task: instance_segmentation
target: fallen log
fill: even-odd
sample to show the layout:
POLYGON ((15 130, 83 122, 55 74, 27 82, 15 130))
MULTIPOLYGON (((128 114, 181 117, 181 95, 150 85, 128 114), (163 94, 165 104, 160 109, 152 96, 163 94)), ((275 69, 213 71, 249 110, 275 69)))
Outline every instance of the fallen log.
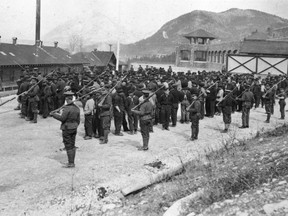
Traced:
POLYGON ((133 182, 128 186, 122 189, 121 192, 124 196, 126 196, 134 192, 138 191, 151 185, 161 181, 169 177, 171 177, 182 172, 184 169, 183 164, 180 164, 170 169, 161 171, 158 173, 151 176, 146 176, 140 179, 140 181, 134 182, 133 182))

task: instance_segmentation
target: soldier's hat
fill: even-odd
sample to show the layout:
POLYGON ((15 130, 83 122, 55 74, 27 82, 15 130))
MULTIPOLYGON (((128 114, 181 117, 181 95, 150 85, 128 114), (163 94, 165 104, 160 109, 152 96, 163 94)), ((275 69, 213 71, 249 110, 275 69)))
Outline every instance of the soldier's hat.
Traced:
POLYGON ((150 94, 152 92, 147 89, 143 89, 142 92, 144 94, 150 94))
POLYGON ((73 92, 69 90, 70 91, 67 91, 63 93, 65 97, 66 96, 73 96, 75 94, 73 92))
POLYGON ((30 76, 30 81, 34 79, 35 80, 37 81, 35 82, 38 82, 38 78, 36 76, 32 76, 31 78, 30 76))

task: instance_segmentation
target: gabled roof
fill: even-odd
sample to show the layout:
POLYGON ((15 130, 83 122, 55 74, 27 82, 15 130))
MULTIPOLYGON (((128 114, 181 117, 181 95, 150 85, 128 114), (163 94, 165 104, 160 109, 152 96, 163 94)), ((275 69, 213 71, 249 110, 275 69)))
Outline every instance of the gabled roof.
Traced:
POLYGON ((54 64, 52 65, 71 64, 83 64, 82 59, 76 58, 72 59, 68 52, 58 47, 53 47, 45 46, 39 47, 35 45, 29 45, 17 44, 17 45, 5 43, 0 43, 0 66, 26 65, 49 65, 54 64))
POLYGON ((277 55, 284 55, 288 56, 288 41, 279 41, 253 40, 244 40, 242 44, 240 49, 240 53, 242 53, 249 54, 247 53, 256 54, 277 55))
POLYGON ((202 29, 198 29, 198 30, 191 32, 187 34, 182 35, 188 39, 191 38, 195 37, 193 38, 202 38, 215 39, 216 37, 216 36, 202 29))
POLYGON ((104 51, 97 51, 95 50, 91 52, 80 52, 73 55, 72 58, 77 57, 77 58, 81 58, 84 60, 89 62, 91 66, 104 67, 108 66, 110 64, 111 66, 115 66, 113 63, 116 59, 114 52, 104 51))

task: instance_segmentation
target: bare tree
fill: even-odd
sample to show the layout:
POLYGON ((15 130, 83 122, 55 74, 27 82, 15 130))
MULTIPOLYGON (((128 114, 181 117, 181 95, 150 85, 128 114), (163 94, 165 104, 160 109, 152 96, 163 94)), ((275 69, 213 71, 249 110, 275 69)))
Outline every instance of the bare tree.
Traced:
POLYGON ((69 49, 71 53, 76 53, 74 52, 80 51, 81 53, 83 46, 83 37, 80 35, 74 34, 70 36, 69 39, 69 49))

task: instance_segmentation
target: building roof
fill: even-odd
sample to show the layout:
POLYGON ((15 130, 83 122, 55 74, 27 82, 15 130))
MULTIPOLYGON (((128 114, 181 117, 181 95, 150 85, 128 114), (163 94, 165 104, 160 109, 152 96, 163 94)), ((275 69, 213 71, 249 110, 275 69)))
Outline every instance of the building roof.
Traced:
POLYGON ((253 54, 257 54, 276 55, 284 55, 288 56, 288 42, 286 41, 276 41, 258 40, 244 40, 242 44, 240 49, 240 53, 246 54, 250 53, 253 54))
POLYGON ((72 58, 76 57, 77 58, 81 58, 84 60, 89 62, 90 64, 90 66, 105 67, 109 65, 111 66, 115 66, 113 62, 116 62, 116 58, 114 54, 114 52, 106 51, 99 51, 95 50, 91 52, 80 52, 73 55, 72 58))
POLYGON ((12 44, 4 43, 0 43, 0 66, 31 65, 48 65, 75 64, 84 64, 83 60, 79 58, 71 58, 70 53, 58 47, 41 46, 43 47, 34 45, 12 44))
POLYGON ((216 37, 216 36, 202 29, 198 29, 198 30, 191 32, 187 34, 184 34, 183 36, 189 39, 190 38, 202 38, 215 39, 216 37))

